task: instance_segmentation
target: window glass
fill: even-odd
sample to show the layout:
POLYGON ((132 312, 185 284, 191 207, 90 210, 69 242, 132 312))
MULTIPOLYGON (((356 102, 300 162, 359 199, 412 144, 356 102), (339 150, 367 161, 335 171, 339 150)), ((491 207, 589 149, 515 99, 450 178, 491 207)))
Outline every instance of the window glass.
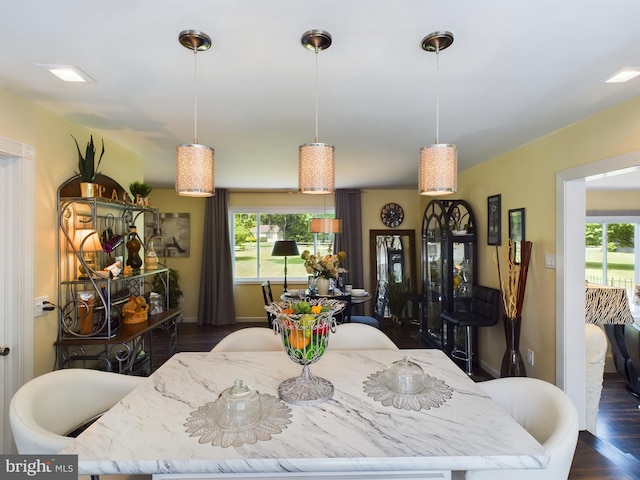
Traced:
POLYGON ((630 299, 632 298, 636 277, 637 267, 636 242, 635 242, 637 223, 612 223, 602 222, 600 223, 586 223, 585 235, 586 250, 585 254, 586 264, 586 279, 591 282, 626 288, 630 299))
MULTIPOLYGON (((272 256, 271 253, 275 242, 279 240, 296 240, 300 254, 306 249, 315 254, 326 254, 332 246, 333 234, 314 234, 309 231, 309 225, 311 218, 318 217, 334 218, 333 213, 325 214, 314 214, 313 212, 291 213, 276 211, 245 211, 243 212, 232 212, 233 224, 232 236, 234 240, 234 278, 240 280, 275 280, 284 278, 285 257, 272 256)), ((287 264, 287 281, 305 281, 308 277, 303 260, 299 255, 286 258, 287 264)))

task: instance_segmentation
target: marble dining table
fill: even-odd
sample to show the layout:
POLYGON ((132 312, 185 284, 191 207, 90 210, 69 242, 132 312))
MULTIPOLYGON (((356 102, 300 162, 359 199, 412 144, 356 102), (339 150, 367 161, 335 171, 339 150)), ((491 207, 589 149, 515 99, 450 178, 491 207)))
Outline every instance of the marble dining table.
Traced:
POLYGON ((329 348, 319 361, 310 366, 311 373, 331 381, 334 387, 332 399, 316 405, 285 405, 290 411, 289 423, 268 439, 236 446, 215 446, 187 432, 187 424, 193 412, 218 398, 219 394, 239 379, 278 402, 278 386, 285 379, 298 376, 303 369, 283 352, 230 352, 180 353, 173 356, 144 382, 95 422, 60 453, 78 454, 79 474, 152 474, 159 479, 186 478, 369 478, 451 478, 451 472, 472 469, 540 469, 549 463, 544 448, 490 398, 441 351, 427 349, 405 350, 333 351, 329 348), (450 396, 439 405, 415 410, 385 406, 365 389, 365 382, 404 356, 421 366, 425 373, 449 387, 450 396))

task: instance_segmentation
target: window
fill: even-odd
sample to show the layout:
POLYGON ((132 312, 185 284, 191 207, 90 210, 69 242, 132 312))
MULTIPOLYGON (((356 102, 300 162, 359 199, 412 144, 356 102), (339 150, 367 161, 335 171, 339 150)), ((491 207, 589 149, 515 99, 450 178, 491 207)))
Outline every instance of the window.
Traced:
MULTIPOLYGON (((296 240, 300 254, 305 250, 317 253, 325 254, 332 246, 333 234, 312 234, 309 230, 310 218, 319 217, 334 218, 334 213, 320 213, 313 211, 291 212, 292 209, 249 209, 245 207, 240 210, 231 209, 232 229, 232 236, 234 248, 234 281, 258 281, 283 279, 284 275, 284 267, 285 257, 271 257, 274 242, 278 240, 296 240)), ((308 275, 304 267, 304 262, 300 256, 287 257, 287 280, 306 282, 308 275)))
POLYGON ((640 231, 640 220, 636 217, 587 217, 587 222, 585 230, 585 242, 586 246, 585 259, 585 279, 590 282, 604 284, 626 288, 629 299, 633 298, 635 285, 639 283, 640 274, 637 236, 640 231))

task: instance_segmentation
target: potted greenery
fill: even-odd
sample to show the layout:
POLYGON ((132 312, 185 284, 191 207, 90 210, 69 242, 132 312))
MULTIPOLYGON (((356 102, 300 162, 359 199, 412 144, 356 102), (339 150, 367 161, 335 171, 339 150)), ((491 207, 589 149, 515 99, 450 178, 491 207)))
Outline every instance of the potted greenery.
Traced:
POLYGON ((81 180, 80 186, 81 190, 81 195, 84 197, 94 197, 97 189, 96 188, 95 179, 100 173, 98 169, 105 151, 104 144, 104 140, 102 140, 102 150, 99 158, 97 164, 95 162, 95 148, 92 136, 90 136, 90 140, 87 145, 85 155, 83 156, 80 150, 77 140, 71 135, 76 145, 78 153, 78 171, 74 172, 79 176, 81 180))
MULTIPOLYGON (((180 288, 179 281, 179 274, 176 270, 169 268, 169 280, 168 284, 169 304, 169 308, 179 308, 180 303, 183 301, 183 292, 180 288)), ((155 275, 152 281, 152 291, 161 294, 164 299, 167 292, 167 287, 163 281, 162 274, 158 275, 155 275)))
POLYGON ((149 195, 153 188, 147 184, 143 182, 136 181, 129 185, 130 193, 131 191, 135 203, 142 206, 150 206, 149 195))
POLYGON ((408 279, 400 282, 397 282, 392 280, 389 282, 388 303, 392 321, 399 325, 402 323, 402 318, 404 314, 404 311, 408 301, 408 295, 409 291, 408 284, 408 279))

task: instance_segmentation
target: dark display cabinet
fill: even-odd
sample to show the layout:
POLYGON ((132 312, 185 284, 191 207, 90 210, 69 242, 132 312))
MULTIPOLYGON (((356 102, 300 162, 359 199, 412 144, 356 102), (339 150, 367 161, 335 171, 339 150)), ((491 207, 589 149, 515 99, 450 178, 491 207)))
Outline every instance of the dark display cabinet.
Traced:
POLYGON ((421 315, 421 340, 431 347, 442 349, 450 355, 453 350, 463 347, 463 336, 450 326, 446 331, 440 317, 443 311, 460 311, 469 310, 472 292, 477 280, 477 231, 474 214, 469 204, 463 200, 438 200, 430 201, 425 209, 422 227, 422 285, 423 299, 421 315))

